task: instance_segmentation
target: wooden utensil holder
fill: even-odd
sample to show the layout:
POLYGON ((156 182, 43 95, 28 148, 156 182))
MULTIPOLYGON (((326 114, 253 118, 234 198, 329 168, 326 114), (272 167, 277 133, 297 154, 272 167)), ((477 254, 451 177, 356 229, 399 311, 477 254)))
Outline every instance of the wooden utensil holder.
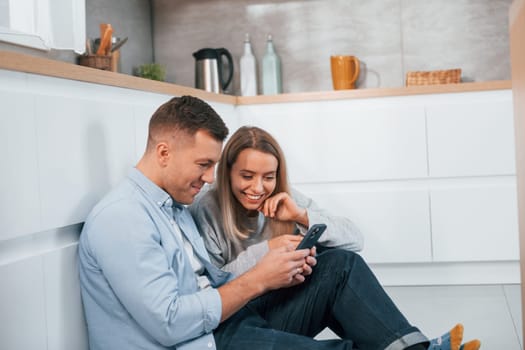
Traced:
POLYGON ((111 71, 112 69, 112 56, 110 55, 106 56, 102 55, 84 55, 79 57, 79 64, 81 65, 90 67, 98 69, 111 71))

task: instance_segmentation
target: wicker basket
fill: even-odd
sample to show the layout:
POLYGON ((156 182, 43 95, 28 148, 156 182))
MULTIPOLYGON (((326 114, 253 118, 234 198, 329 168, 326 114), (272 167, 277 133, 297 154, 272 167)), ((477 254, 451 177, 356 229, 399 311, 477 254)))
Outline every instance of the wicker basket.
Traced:
POLYGON ((111 62, 112 56, 92 55, 82 55, 84 56, 79 56, 79 64, 85 66, 91 67, 103 70, 111 70, 112 66, 111 62))
POLYGON ((448 69, 450 70, 426 71, 418 71, 408 72, 406 75, 406 86, 421 85, 444 84, 460 83, 461 79, 461 69, 448 69))

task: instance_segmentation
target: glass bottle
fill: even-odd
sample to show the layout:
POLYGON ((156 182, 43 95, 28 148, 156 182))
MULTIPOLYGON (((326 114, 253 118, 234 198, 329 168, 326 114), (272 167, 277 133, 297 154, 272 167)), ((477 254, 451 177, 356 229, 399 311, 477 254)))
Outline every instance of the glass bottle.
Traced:
POLYGON ((240 59, 240 76, 241 96, 253 96, 257 95, 257 85, 256 64, 256 60, 254 54, 253 56, 252 47, 250 41, 250 37, 248 33, 246 33, 244 43, 244 52, 240 59))
POLYGON ((263 73, 262 80, 263 94, 265 95, 278 94, 282 92, 281 65, 280 59, 275 50, 271 34, 268 34, 267 40, 266 51, 263 57, 262 63, 262 67, 263 73))

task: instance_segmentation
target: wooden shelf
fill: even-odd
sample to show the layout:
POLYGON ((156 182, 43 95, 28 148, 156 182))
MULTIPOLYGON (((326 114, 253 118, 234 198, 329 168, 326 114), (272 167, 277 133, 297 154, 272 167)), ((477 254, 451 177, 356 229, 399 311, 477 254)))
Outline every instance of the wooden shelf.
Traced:
POLYGON ((380 88, 337 91, 290 93, 277 95, 241 96, 235 96, 212 93, 190 87, 186 87, 164 82, 154 81, 133 76, 81 66, 65 62, 53 60, 7 51, 0 51, 0 69, 10 70, 99 84, 172 95, 179 95, 190 94, 209 101, 237 105, 267 104, 274 103, 319 101, 327 100, 354 99, 425 94, 450 93, 492 90, 511 89, 511 82, 507 80, 440 85, 418 86, 391 88, 380 88))
POLYGON ((254 104, 282 103, 287 102, 300 102, 330 100, 349 99, 356 99, 382 97, 397 96, 409 96, 423 94, 450 93, 479 91, 511 89, 511 82, 506 80, 501 81, 477 82, 455 84, 437 85, 417 86, 393 88, 377 88, 363 89, 317 92, 295 93, 275 95, 244 97, 241 96, 237 97, 237 104, 241 105, 254 104))

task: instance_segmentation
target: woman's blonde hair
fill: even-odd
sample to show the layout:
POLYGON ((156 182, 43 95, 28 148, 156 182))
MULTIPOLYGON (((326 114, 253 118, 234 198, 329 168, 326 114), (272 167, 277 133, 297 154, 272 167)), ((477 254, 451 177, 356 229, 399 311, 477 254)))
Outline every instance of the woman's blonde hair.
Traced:
MULTIPOLYGON (((217 180, 216 184, 218 200, 221 212, 225 233, 230 239, 237 240, 242 240, 248 238, 251 233, 250 229, 242 226, 242 218, 246 212, 245 208, 241 205, 233 194, 230 177, 232 167, 241 152, 246 149, 252 149, 272 155, 277 159, 278 163, 276 178, 276 186, 273 193, 290 192, 287 176, 287 169, 284 155, 277 141, 267 132, 261 128, 250 126, 245 126, 238 129, 230 138, 226 144, 222 153, 217 169, 217 180)), ((293 222, 286 222, 270 219, 269 225, 273 236, 293 233, 295 225, 293 222)))

